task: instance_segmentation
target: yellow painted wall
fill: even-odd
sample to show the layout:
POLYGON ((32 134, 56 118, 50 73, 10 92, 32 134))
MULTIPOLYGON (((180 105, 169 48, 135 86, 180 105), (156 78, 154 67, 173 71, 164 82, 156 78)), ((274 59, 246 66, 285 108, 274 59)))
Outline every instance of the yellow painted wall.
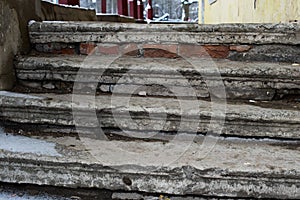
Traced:
POLYGON ((202 18, 204 17, 204 24, 229 23, 271 23, 288 22, 296 20, 300 21, 300 0, 256 0, 256 8, 254 6, 255 0, 217 0, 217 2, 211 5, 208 2, 208 0, 199 1, 199 23, 203 22, 202 18), (204 15, 202 12, 203 3, 204 1, 204 15))

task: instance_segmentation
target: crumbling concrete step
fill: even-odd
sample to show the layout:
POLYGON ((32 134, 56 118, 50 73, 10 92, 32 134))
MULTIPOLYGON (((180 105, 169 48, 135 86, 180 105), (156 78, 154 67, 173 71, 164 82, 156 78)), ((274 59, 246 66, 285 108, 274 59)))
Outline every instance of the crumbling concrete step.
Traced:
MULTIPOLYGON (((32 44, 35 50, 40 52, 66 54, 90 54, 95 46, 99 46, 101 53, 110 54, 122 53, 129 50, 138 50, 139 54, 148 49, 162 49, 179 55, 185 57, 199 57, 208 56, 214 58, 227 58, 233 60, 248 61, 262 61, 281 62, 300 63, 299 52, 300 52, 299 23, 281 24, 233 24, 211 25, 181 24, 133 24, 82 22, 36 22, 29 25, 29 31, 32 44)), ((167 54, 160 54, 161 58, 167 54)), ((152 52, 147 54, 158 55, 152 52)))
POLYGON ((263 137, 280 138, 299 139, 300 115, 299 107, 297 105, 282 109, 268 108, 259 105, 237 104, 230 104, 226 105, 226 102, 219 101, 211 102, 201 100, 171 99, 140 97, 116 96, 118 95, 108 96, 76 95, 64 95, 42 94, 33 96, 7 92, 0 92, 0 104, 2 124, 9 126, 11 122, 17 123, 16 130, 20 130, 25 129, 28 124, 33 126, 40 125, 46 126, 47 132, 56 132, 58 126, 62 130, 76 126, 79 133, 94 133, 92 129, 98 130, 100 126, 104 129, 113 130, 117 129, 143 132, 145 135, 137 135, 137 137, 143 137, 152 131, 158 134, 162 133, 173 134, 179 132, 190 132, 192 136, 197 133, 207 134, 208 133, 247 137, 263 137), (55 127, 51 130, 51 126, 55 127))
POLYGON ((212 59, 194 59, 186 60, 179 58, 174 59, 158 58, 138 58, 127 56, 117 57, 119 56, 27 56, 17 58, 15 65, 17 77, 19 81, 19 86, 25 87, 33 92, 43 92, 72 93, 74 82, 76 82, 76 89, 82 88, 85 93, 88 87, 91 89, 97 87, 97 91, 112 93, 125 93, 142 94, 152 96, 162 96, 171 97, 177 96, 194 97, 194 96, 207 98, 213 96, 220 96, 217 91, 221 89, 226 89, 226 98, 231 99, 239 99, 272 100, 274 97, 281 98, 285 95, 289 95, 300 94, 300 65, 259 62, 239 62, 226 60, 212 59))
POLYGON ((204 143, 201 137, 197 143, 188 144, 183 141, 175 144, 158 142, 133 142, 90 140, 86 138, 77 139, 72 137, 37 137, 33 138, 0 133, 0 182, 59 186, 77 188, 98 188, 116 191, 126 191, 165 194, 167 196, 180 195, 201 196, 252 198, 293 199, 300 199, 300 170, 299 165, 300 161, 299 142, 281 142, 262 140, 240 140, 219 138, 216 145, 203 156, 201 147, 204 143))
POLYGON ((53 22, 34 22, 29 25, 29 30, 32 43, 42 43, 61 42, 66 43, 85 42, 118 43, 143 43, 147 42, 154 43, 163 43, 210 44, 296 44, 300 44, 299 35, 300 27, 298 23, 282 24, 232 24, 210 25, 184 24, 138 24, 91 22, 53 22))

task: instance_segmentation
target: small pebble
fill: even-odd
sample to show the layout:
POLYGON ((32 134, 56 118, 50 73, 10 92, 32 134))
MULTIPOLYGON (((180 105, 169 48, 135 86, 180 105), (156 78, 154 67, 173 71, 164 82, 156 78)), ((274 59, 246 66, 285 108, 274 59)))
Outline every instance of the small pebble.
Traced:
POLYGON ((147 95, 146 91, 141 91, 137 94, 140 96, 147 96, 147 95))
POLYGON ((21 192, 17 194, 19 197, 23 197, 24 195, 25 194, 21 192))
POLYGON ((73 200, 81 200, 81 198, 77 196, 71 196, 70 198, 73 200))

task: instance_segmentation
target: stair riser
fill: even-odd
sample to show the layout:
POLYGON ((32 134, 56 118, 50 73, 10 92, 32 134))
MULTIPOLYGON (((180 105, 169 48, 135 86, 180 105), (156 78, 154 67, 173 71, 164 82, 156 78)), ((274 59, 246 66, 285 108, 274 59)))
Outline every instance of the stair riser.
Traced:
POLYGON ((74 43, 70 44, 66 43, 57 43, 37 44, 33 45, 35 51, 42 53, 73 55, 87 55, 92 53, 95 48, 95 53, 103 55, 127 55, 153 58, 157 57, 168 58, 184 57, 185 58, 204 58, 208 57, 210 58, 227 59, 235 61, 256 61, 277 62, 300 63, 299 53, 300 49, 300 45, 278 45, 274 44, 250 45, 242 45, 230 44, 226 45, 212 44, 207 45, 179 44, 148 44, 144 45, 140 44, 124 44, 120 45, 112 43, 105 44, 92 42, 87 43, 83 42, 84 43, 74 43), (131 49, 131 51, 123 49, 131 49), (162 54, 161 50, 165 50, 162 54))
MULTIPOLYGON (((117 24, 95 23, 88 24, 80 23, 60 23, 50 22, 46 23, 33 23, 29 27, 31 42, 37 51, 51 53, 74 54, 90 54, 96 45, 98 53, 107 54, 122 55, 136 50, 137 55, 141 56, 140 52, 149 49, 162 49, 179 56, 188 57, 203 57, 207 56, 215 58, 228 58, 234 60, 244 60, 282 62, 299 62, 300 29, 297 24, 283 24, 279 25, 271 24, 233 24, 211 25, 156 25, 126 24, 117 24)), ((144 56, 149 57, 163 56, 170 57, 170 54, 158 54, 154 51, 145 52, 144 56)))
POLYGON ((32 43, 64 42, 68 43, 81 42, 106 42, 113 43, 132 42, 141 43, 146 42, 165 43, 177 42, 197 44, 197 43, 204 44, 211 43, 218 44, 222 43, 247 44, 269 44, 299 44, 298 35, 300 29, 297 24, 283 24, 279 25, 273 24, 267 24, 263 25, 259 24, 251 24, 247 25, 241 24, 201 25, 160 25, 122 24, 92 23, 88 24, 84 23, 54 23, 56 22, 41 23, 37 22, 29 25, 29 30, 32 43))
POLYGON ((299 198, 299 194, 295 193, 297 191, 296 186, 299 183, 297 179, 277 178, 262 178, 256 177, 256 174, 246 176, 240 175, 226 175, 226 178, 221 176, 203 175, 193 169, 186 169, 182 171, 173 170, 169 172, 154 172, 145 174, 143 173, 118 172, 96 164, 90 166, 70 163, 60 163, 60 165, 53 163, 33 160, 30 162, 19 159, 12 159, 1 159, 0 164, 1 168, 0 177, 3 182, 59 186, 75 188, 79 187, 84 188, 101 188, 116 191, 122 190, 129 191, 134 191, 180 195, 197 195, 239 197, 252 197, 271 198, 294 199, 299 198), (124 177, 130 180, 133 185, 126 185, 124 177), (192 172, 193 176, 187 175, 192 172), (169 174, 172 174, 172 180, 169 174))
MULTIPOLYGON (((47 130, 55 133, 57 126, 62 130, 65 128, 74 127, 75 123, 79 128, 83 127, 83 130, 78 130, 79 133, 85 132, 89 132, 89 130, 95 128, 97 129, 99 125, 105 129, 117 129, 137 131, 147 132, 160 131, 172 134, 178 131, 207 134, 206 133, 210 132, 216 133, 220 130, 219 126, 223 124, 223 121, 217 121, 219 119, 209 120, 209 113, 203 112, 200 116, 200 120, 195 116, 182 117, 166 113, 166 118, 163 118, 164 114, 151 114, 151 118, 148 117, 149 113, 134 112, 130 112, 131 118, 116 110, 113 117, 110 110, 97 111, 97 119, 93 116, 93 112, 78 111, 74 111, 76 118, 73 118, 72 110, 62 110, 49 108, 46 110, 39 108, 2 108, 0 116, 5 121, 17 123, 19 128, 23 129, 28 124, 36 125, 37 127, 41 124, 55 127, 54 129, 48 128, 47 130), (22 123, 26 125, 23 128, 22 123)), ((299 134, 299 129, 300 123, 294 122, 266 121, 262 120, 256 121, 250 121, 246 119, 232 118, 228 115, 222 128, 222 134, 224 135, 248 137, 261 137, 284 138, 289 138, 300 139, 299 134)), ((67 132, 67 135, 70 131, 66 128, 67 132)))
POLYGON ((183 59, 148 59, 128 57, 95 57, 91 60, 87 57, 82 56, 74 57, 19 57, 15 63, 17 76, 19 85, 31 92, 45 92, 72 93, 73 89, 74 81, 76 81, 75 89, 84 93, 89 92, 99 92, 119 94, 137 94, 142 93, 147 96, 178 97, 194 97, 207 98, 215 96, 221 98, 225 98, 225 95, 221 96, 213 92, 217 90, 225 87, 227 99, 270 100, 287 95, 298 95, 300 92, 300 74, 299 67, 288 64, 256 63, 248 63, 213 60, 202 59, 192 65, 193 61, 190 62, 183 59), (106 62, 114 62, 108 66, 104 66, 106 62))
MULTIPOLYGON (((215 88, 211 87, 210 90, 207 87, 193 87, 167 86, 153 85, 147 86, 143 85, 123 84, 106 84, 98 85, 96 91, 94 88, 97 83, 76 83, 76 91, 82 90, 82 94, 86 94, 88 93, 92 94, 96 92, 98 93, 117 94, 135 95, 146 94, 146 96, 164 97, 168 97, 203 98, 209 98, 216 95, 210 93, 211 89, 213 92, 215 88)), ((265 84, 260 82, 252 83, 247 83, 251 85, 249 86, 245 84, 243 87, 236 87, 236 84, 231 82, 229 86, 225 84, 226 92, 226 99, 255 100, 271 100, 275 97, 287 95, 300 95, 300 89, 286 90, 288 91, 273 89, 268 87, 264 88, 259 87, 265 84), (258 87, 254 87, 255 84, 258 87)), ((50 81, 19 81, 19 86, 28 91, 42 93, 52 93, 67 94, 73 92, 73 87, 74 83, 57 81, 52 82, 50 81)), ((243 84, 239 84, 240 86, 243 84)))

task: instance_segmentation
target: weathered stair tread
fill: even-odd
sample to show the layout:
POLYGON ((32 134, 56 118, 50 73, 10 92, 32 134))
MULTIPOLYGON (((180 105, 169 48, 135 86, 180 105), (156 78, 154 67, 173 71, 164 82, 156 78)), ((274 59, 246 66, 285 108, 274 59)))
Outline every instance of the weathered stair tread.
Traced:
POLYGON ((174 25, 154 24, 136 24, 92 22, 34 22, 29 25, 29 31, 32 43, 38 43, 61 42, 67 43, 84 42, 94 42, 129 43, 143 43, 147 42, 158 43, 170 43, 211 44, 261 44, 299 44, 299 39, 297 35, 300 29, 298 23, 290 24, 232 24, 210 25, 172 24, 174 25))
POLYGON ((119 128, 128 130, 176 132, 181 130, 185 131, 205 133, 210 132, 216 132, 221 130, 219 126, 222 124, 222 134, 239 136, 252 137, 295 138, 299 140, 300 114, 299 108, 290 107, 289 109, 282 109, 264 108, 256 105, 236 104, 211 103, 203 100, 185 100, 162 98, 138 97, 131 97, 128 103, 129 99, 123 96, 97 96, 95 101, 95 96, 79 95, 74 95, 72 104, 72 95, 41 94, 30 96, 14 93, 4 92, 0 92, 1 116, 3 120, 10 121, 21 124, 44 124, 60 126, 75 126, 73 113, 80 120, 78 127, 95 128, 99 126, 97 119, 95 122, 95 112, 101 118, 100 123, 103 128, 119 128), (221 112, 225 107, 226 105, 226 114, 221 112), (225 116, 225 124, 222 123, 225 116), (149 116, 153 116, 150 120, 149 116))
POLYGON ((33 138, 21 136, 17 136, 1 133, 0 152, 0 177, 2 182, 62 186, 67 187, 102 188, 112 190, 119 190, 155 193, 166 193, 176 195, 197 195, 227 197, 248 197, 294 199, 300 198, 300 160, 299 143, 294 142, 263 140, 240 140, 219 138, 218 142, 204 158, 201 151, 201 138, 198 143, 187 144, 183 142, 178 144, 155 142, 155 143, 89 140, 85 138, 65 137, 55 138, 51 137, 33 138), (173 155, 182 155, 174 159, 173 155), (168 149, 173 153, 168 155, 168 149))
POLYGON ((49 69, 77 71, 79 68, 92 70, 103 69, 111 69, 116 71, 116 72, 124 70, 133 70, 141 72, 146 71, 150 71, 154 73, 159 73, 163 74, 167 73, 171 73, 175 70, 190 73, 199 71, 200 72, 214 73, 214 67, 218 68, 221 75, 228 76, 247 76, 254 77, 275 78, 290 78, 299 79, 299 66, 286 63, 253 62, 244 62, 216 59, 199 58, 190 60, 178 59, 154 58, 139 58, 128 56, 123 57, 115 56, 107 56, 95 55, 91 56, 77 55, 30 55, 28 56, 19 56, 16 60, 16 69, 31 70, 41 70, 49 69), (109 65, 105 65, 109 61, 113 62, 109 65), (162 69, 159 64, 167 67, 162 69), (193 63, 200 64, 193 67, 193 63), (90 60, 96 63, 89 63, 90 60))
POLYGON ((84 83, 90 87, 96 82, 101 83, 100 90, 106 92, 113 92, 117 91, 113 86, 124 88, 123 91, 130 89, 134 85, 145 85, 138 90, 144 90, 151 96, 172 96, 172 94, 160 85, 177 89, 182 96, 190 96, 184 88, 192 86, 195 88, 195 95, 199 97, 210 97, 208 87, 226 87, 227 98, 238 99, 252 99, 269 100, 273 99, 275 95, 295 93, 300 90, 300 67, 285 63, 251 62, 241 62, 225 60, 211 59, 198 59, 189 61, 182 59, 148 58, 121 57, 97 56, 24 56, 17 59, 15 66, 18 79, 24 82, 19 83, 30 87, 42 90, 48 89, 50 83, 52 88, 47 90, 63 92, 72 92, 72 82, 84 83), (70 85, 61 84, 62 82, 70 85))

